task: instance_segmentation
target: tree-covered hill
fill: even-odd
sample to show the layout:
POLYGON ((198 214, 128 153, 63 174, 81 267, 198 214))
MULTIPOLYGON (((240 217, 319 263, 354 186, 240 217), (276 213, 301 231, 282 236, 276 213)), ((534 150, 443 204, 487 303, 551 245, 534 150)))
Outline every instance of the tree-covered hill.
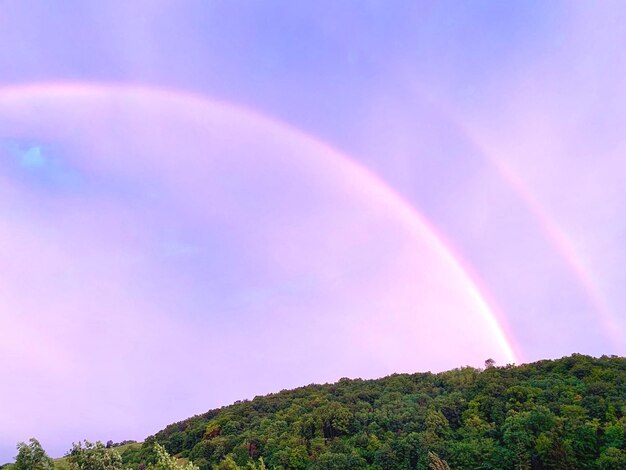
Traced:
POLYGON ((193 461, 202 469, 257 466, 261 457, 268 468, 301 469, 427 469, 431 463, 429 452, 436 454, 453 469, 585 469, 626 469, 626 359, 616 356, 596 358, 576 354, 557 360, 546 360, 520 366, 493 367, 489 362, 484 370, 466 367, 442 373, 397 374, 377 380, 343 379, 334 384, 312 385, 244 401, 172 424, 145 440, 142 448, 131 449, 122 455, 128 464, 150 463, 154 441, 164 445, 168 452, 193 461))
MULTIPOLYGON (((243 401, 168 426, 142 443, 122 446, 85 443, 85 448, 75 443, 66 459, 54 461, 54 467, 75 470, 135 470, 210 469, 226 470, 297 469, 523 469, 626 469, 626 359, 616 356, 596 358, 576 354, 557 360, 546 360, 520 366, 495 367, 487 360, 485 369, 463 368, 441 373, 397 374, 377 380, 343 379, 334 384, 313 385, 243 401)), ((10 467, 16 470, 41 470, 50 466, 50 460, 34 438, 29 444, 19 443, 21 461, 10 467)))

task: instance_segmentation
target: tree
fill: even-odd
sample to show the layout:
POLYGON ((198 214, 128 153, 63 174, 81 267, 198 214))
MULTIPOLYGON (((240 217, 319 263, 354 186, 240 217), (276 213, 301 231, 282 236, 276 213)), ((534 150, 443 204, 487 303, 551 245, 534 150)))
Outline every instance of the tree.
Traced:
POLYGON ((597 468, 604 470, 609 470, 613 469, 626 468, 626 451, 621 449, 613 448, 607 448, 600 456, 597 462, 597 468))
POLYGON ((94 444, 85 439, 83 448, 82 443, 74 443, 68 455, 68 461, 70 470, 123 470, 122 458, 117 450, 113 449, 107 449, 103 443, 99 441, 94 444))
POLYGON ((428 455, 430 460, 429 469, 432 470, 450 470, 450 468, 446 461, 441 459, 436 453, 428 451, 428 455))
POLYGON ((248 462, 247 470, 266 470, 266 466, 262 457, 255 463, 256 462, 248 462))
POLYGON ((54 465, 53 460, 48 456, 37 439, 31 437, 28 444, 21 442, 17 444, 18 454, 13 469, 16 470, 54 470, 54 465))
POLYGON ((179 462, 176 458, 170 456, 164 447, 157 443, 155 443, 155 448, 157 455, 157 462, 154 468, 156 470, 200 470, 197 466, 190 462, 186 463, 179 462))
POLYGON ((335 401, 327 403, 318 409, 318 414, 321 419, 322 429, 323 436, 328 440, 348 432, 350 423, 352 419, 352 414, 347 407, 335 401))
POLYGON ((532 432, 528 431, 529 412, 511 412, 507 417, 502 428, 503 432, 503 439, 506 446, 510 451, 514 457, 515 467, 520 470, 530 468, 531 464, 531 450, 534 446, 534 438, 532 432))
POLYGON ((218 470, 240 470, 240 468, 232 458, 231 456, 228 456, 220 462, 215 468, 218 470))

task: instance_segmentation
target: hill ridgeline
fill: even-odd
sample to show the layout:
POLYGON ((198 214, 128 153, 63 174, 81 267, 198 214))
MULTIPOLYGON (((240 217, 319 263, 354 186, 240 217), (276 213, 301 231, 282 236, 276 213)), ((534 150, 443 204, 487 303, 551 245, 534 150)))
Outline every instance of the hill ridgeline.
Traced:
MULTIPOLYGON (((174 454, 168 468, 235 470, 239 469, 308 469, 331 470, 364 469, 421 469, 425 470, 466 469, 626 469, 626 358, 614 356, 591 357, 575 354, 558 360, 546 360, 519 366, 495 367, 492 361, 487 361, 485 370, 468 367, 440 373, 396 374, 376 380, 342 379, 335 384, 311 385, 235 403, 170 425, 139 444, 129 444, 120 448, 122 469, 165 469, 158 455, 174 454)), ((61 466, 57 461, 56 468, 68 468, 65 461, 61 466)), ((90 468, 74 467, 78 470, 94 470, 90 468)))

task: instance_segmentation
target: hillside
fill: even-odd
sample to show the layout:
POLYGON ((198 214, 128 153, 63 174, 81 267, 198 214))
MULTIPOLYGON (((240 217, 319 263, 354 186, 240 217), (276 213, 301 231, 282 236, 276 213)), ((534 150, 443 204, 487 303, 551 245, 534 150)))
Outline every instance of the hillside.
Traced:
MULTIPOLYGON (((118 447, 126 468, 150 468, 155 460, 154 442, 158 442, 183 462, 191 460, 203 470, 217 468, 222 470, 271 468, 288 469, 428 469, 436 454, 454 469, 626 469, 626 359, 616 356, 596 358, 576 354, 557 360, 546 360, 520 366, 495 367, 487 361, 485 369, 463 368, 441 373, 396 374, 376 380, 342 379, 335 384, 311 385, 236 403, 170 425, 139 444, 118 447)), ((64 462, 57 460, 55 466, 61 469, 64 462)))
POLYGON ((268 468, 315 469, 369 468, 373 469, 428 468, 428 451, 434 452, 447 461, 452 469, 565 468, 626 468, 626 359, 614 356, 597 358, 575 354, 558 360, 546 360, 520 366, 488 367, 484 370, 464 368, 441 373, 398 374, 376 380, 344 379, 334 384, 312 385, 236 403, 168 426, 145 441, 143 450, 128 451, 123 456, 127 462, 137 462, 148 457, 151 443, 156 441, 164 445, 169 452, 192 460, 203 469, 209 469, 229 456, 242 468, 262 456, 268 468))

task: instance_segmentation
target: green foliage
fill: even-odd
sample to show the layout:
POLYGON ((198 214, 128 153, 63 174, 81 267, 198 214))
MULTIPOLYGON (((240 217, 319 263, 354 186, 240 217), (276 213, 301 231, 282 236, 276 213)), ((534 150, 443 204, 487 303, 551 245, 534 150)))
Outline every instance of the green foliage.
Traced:
POLYGON ((228 456, 223 460, 216 466, 215 467, 216 470, 240 470, 241 466, 240 468, 233 459, 229 456, 228 456))
POLYGON ((613 448, 611 447, 602 452, 600 456, 597 461, 597 469, 605 470, 626 469, 626 451, 621 449, 613 448))
MULTIPOLYGON (((429 470, 450 470, 450 468, 446 461, 442 460, 438 455, 433 452, 428 451, 428 455, 430 460, 429 470)), ((489 367, 493 367, 493 363, 492 365, 489 367)))
MULTIPOLYGON (((562 359, 523 365, 498 367, 488 360, 484 370, 466 367, 442 373, 398 374, 376 380, 342 379, 336 384, 312 385, 236 403, 171 425, 139 444, 124 445, 121 458, 113 443, 109 450, 100 443, 75 444, 66 459, 70 470, 236 470, 282 469, 286 470, 409 469, 423 470, 444 469, 586 469, 601 470, 626 469, 626 359, 613 356, 596 359, 578 354, 562 359)), ((52 468, 38 442, 31 440, 31 445, 19 444, 19 469, 48 470, 52 468), (36 454, 43 464, 30 464, 36 454)))
POLYGON ((155 464, 157 460, 155 445, 126 445, 121 455, 124 466, 136 469, 143 469, 155 464))
POLYGON ((100 442, 93 443, 84 440, 84 448, 82 443, 74 443, 67 457, 70 470, 123 470, 122 459, 118 451, 113 448, 107 448, 100 442))
POLYGON ((15 470, 54 470, 54 462, 46 453, 37 439, 31 438, 28 444, 21 442, 17 444, 18 454, 15 463, 12 468, 15 470))
POLYGON ((157 443, 154 444, 156 455, 156 463, 153 468, 155 470, 198 470, 197 466, 190 462, 184 463, 179 461, 175 458, 171 457, 164 447, 157 443))
POLYGON ((498 367, 488 360, 486 369, 463 368, 441 373, 397 374, 378 380, 343 379, 334 384, 314 385, 240 402, 173 424, 146 440, 144 450, 157 441, 170 452, 189 457, 201 470, 270 468, 275 469, 427 469, 446 464, 455 469, 485 469, 538 468, 545 469, 624 468, 626 408, 626 359, 613 356, 595 359, 587 356, 574 355, 555 361, 541 361, 533 364, 498 367))

